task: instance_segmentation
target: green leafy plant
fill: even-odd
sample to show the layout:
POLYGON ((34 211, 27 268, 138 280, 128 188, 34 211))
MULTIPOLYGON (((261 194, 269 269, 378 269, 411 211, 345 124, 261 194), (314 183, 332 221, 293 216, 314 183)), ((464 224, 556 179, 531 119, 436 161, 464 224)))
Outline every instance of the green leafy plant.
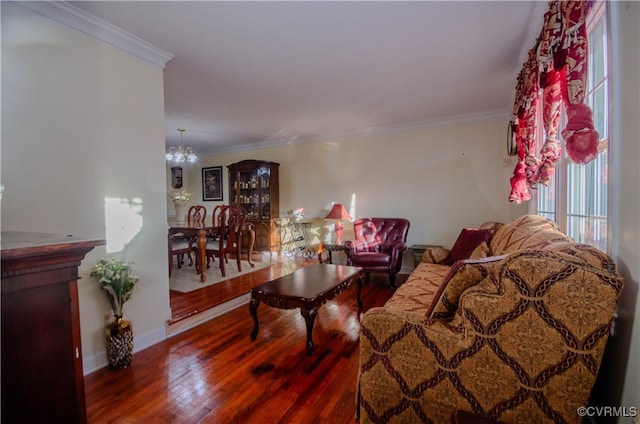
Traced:
POLYGON ((107 295, 112 307, 117 322, 122 319, 123 313, 123 305, 131 298, 134 289, 138 281, 138 277, 132 275, 131 263, 126 262, 119 258, 103 258, 95 265, 90 270, 90 276, 97 277, 102 289, 107 295))

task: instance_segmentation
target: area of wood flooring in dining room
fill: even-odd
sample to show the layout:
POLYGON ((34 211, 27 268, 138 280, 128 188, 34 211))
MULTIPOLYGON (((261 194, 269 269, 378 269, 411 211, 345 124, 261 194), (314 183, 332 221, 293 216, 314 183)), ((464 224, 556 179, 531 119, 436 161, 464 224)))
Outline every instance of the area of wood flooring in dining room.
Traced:
MULTIPOLYGON (((313 263, 317 263, 317 259, 287 258, 273 254, 271 258, 272 266, 225 281, 220 283, 187 293, 182 293, 175 291, 170 291, 170 305, 172 313, 171 323, 175 323, 218 305, 222 304, 249 292, 251 288, 285 274, 292 272, 296 269, 313 263)), ((269 255, 253 254, 252 261, 270 262, 269 255)), ((236 267, 235 259, 231 258, 226 266, 236 267)), ((242 263, 245 267, 249 265, 242 263)))
MULTIPOLYGON (((279 310, 261 304, 258 310, 260 329, 257 339, 252 343, 249 336, 254 324, 247 307, 243 306, 135 354, 130 367, 120 371, 100 370, 85 377, 85 385, 88 419, 90 423, 309 423, 353 423, 355 419, 356 386, 359 361, 358 350, 359 320, 362 313, 356 304, 356 284, 319 309, 313 333, 315 350, 312 356, 307 355, 305 348, 306 326, 299 310, 279 310)), ((373 274, 370 282, 363 289, 364 310, 384 304, 392 294, 385 274, 373 274)), ((314 262, 294 260, 277 263, 268 270, 261 271, 263 282, 299 267, 314 262)), ((399 275, 397 284, 405 282, 407 275, 399 275)))

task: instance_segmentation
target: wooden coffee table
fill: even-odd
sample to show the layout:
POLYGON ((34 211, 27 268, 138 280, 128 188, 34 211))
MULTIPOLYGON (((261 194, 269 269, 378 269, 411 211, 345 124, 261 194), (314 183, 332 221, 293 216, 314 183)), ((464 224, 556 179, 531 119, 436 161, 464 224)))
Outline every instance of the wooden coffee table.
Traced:
POLYGON ((313 353, 314 345, 312 339, 312 334, 314 323, 318 308, 328 301, 345 291, 355 280, 358 284, 357 301, 360 308, 362 307, 361 294, 363 272, 361 267, 313 264, 297 270, 290 274, 281 277, 251 289, 251 299, 249 305, 249 309, 254 322, 254 327, 251 333, 251 340, 255 341, 259 328, 257 313, 258 305, 262 302, 272 307, 282 309, 293 309, 300 308, 306 324, 307 332, 306 350, 309 355, 313 353))

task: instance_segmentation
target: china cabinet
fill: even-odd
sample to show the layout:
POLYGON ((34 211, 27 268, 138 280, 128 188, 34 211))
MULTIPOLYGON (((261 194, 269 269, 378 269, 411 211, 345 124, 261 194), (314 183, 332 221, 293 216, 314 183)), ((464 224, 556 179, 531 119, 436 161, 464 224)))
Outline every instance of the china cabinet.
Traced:
POLYGON ((245 160, 227 166, 229 170, 229 204, 241 206, 247 211, 247 221, 253 224, 256 239, 254 249, 262 251, 270 251, 276 247, 279 239, 273 219, 279 217, 279 164, 274 162, 251 160, 245 160))

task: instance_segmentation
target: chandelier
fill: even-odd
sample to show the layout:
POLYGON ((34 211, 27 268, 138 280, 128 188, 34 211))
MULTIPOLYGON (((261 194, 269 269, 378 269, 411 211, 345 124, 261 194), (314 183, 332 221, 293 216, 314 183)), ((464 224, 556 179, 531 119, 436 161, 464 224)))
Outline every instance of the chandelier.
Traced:
POLYGON ((177 129, 180 133, 180 143, 179 147, 170 147, 165 155, 165 160, 177 163, 182 163, 186 162, 193 163, 197 162, 198 158, 191 147, 184 148, 182 138, 183 140, 183 134, 185 131, 185 129, 177 129))

